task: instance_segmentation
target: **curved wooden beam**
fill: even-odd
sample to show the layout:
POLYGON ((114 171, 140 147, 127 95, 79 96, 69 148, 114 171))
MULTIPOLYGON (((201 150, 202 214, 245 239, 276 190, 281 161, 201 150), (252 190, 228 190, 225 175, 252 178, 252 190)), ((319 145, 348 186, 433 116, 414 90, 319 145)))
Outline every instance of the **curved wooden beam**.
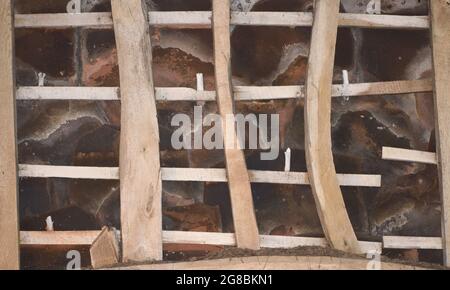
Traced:
POLYGON ((306 152, 308 171, 319 215, 325 235, 333 248, 348 252, 361 253, 358 242, 349 219, 339 185, 332 154, 331 129, 331 104, 333 68, 334 62, 339 14, 340 0, 316 0, 314 22, 313 27, 306 88, 305 117, 306 133, 306 152))
POLYGON ((188 270, 245 270, 249 271, 259 270, 257 271, 266 270, 370 270, 374 269, 387 270, 426 270, 427 268, 423 267, 386 262, 375 263, 376 262, 360 258, 343 258, 324 256, 312 256, 308 257, 302 256, 261 256, 259 257, 243 257, 214 260, 208 260, 192 262, 169 263, 163 264, 153 264, 114 268, 111 270, 179 270, 183 271, 188 270))
POLYGON ((215 76, 217 91, 217 99, 223 126, 223 134, 225 142, 225 155, 229 188, 231 199, 234 224, 236 234, 237 246, 241 248, 256 250, 260 248, 259 235, 254 208, 249 175, 246 166, 244 155, 238 144, 236 148, 229 143, 228 140, 237 140, 235 128, 226 128, 225 124, 229 117, 234 115, 233 97, 231 79, 231 70, 230 17, 230 1, 218 0, 213 0, 213 24, 214 46, 215 68, 215 76))

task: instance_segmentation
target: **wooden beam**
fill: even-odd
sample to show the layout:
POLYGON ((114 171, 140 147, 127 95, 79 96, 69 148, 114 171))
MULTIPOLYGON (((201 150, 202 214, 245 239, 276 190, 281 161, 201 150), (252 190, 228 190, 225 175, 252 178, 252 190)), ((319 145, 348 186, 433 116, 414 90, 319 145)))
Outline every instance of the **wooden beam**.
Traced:
POLYGON ((425 79, 421 80, 410 80, 383 82, 361 83, 357 84, 341 85, 332 85, 332 97, 355 96, 387 95, 405 94, 412 93, 430 92, 433 90, 432 83, 432 79, 425 79))
MULTIPOLYGON (((19 176, 22 178, 51 178, 101 180, 119 180, 119 168, 97 167, 86 167, 35 165, 25 165, 21 164, 19 167, 19 176)), ((161 177, 163 181, 194 182, 228 182, 227 173, 225 169, 195 168, 161 168, 161 177)), ((310 185, 309 178, 307 173, 295 172, 267 171, 248 170, 251 183, 281 184, 302 185, 310 185)), ((370 187, 381 187, 381 175, 347 174, 338 174, 338 179, 341 186, 370 187)))
POLYGON ((119 180, 119 168, 101 167, 93 167, 71 166, 62 166, 40 165, 29 165, 19 164, 19 176, 23 178, 53 178, 74 179, 78 179, 119 180))
POLYGON ((154 92, 152 64, 152 49, 145 3, 141 0, 111 0, 118 57, 120 78, 121 106, 120 176, 122 244, 123 262, 139 262, 153 260, 162 260, 162 185, 160 167, 159 133, 156 104, 154 92))
MULTIPOLYGON (((279 236, 265 235, 260 236, 262 248, 281 248, 286 249, 302 247, 329 247, 329 244, 325 238, 315 238, 293 237, 279 236)), ((362 253, 381 252, 382 250, 382 243, 372 242, 359 241, 359 246, 362 252, 362 253)))
POLYGON ((427 152, 414 150, 397 148, 387 147, 383 147, 382 152, 382 159, 385 160, 395 161, 410 162, 428 164, 432 164, 437 165, 437 158, 436 153, 427 152))
POLYGON ((14 40, 13 7, 12 0, 4 0, 0 2, 0 121, 0 210, 0 269, 7 270, 19 269, 20 265, 19 251, 18 198, 17 171, 16 116, 15 100, 14 55, 14 40))
POLYGON ((378 15, 343 13, 339 14, 339 27, 354 27, 372 29, 403 29, 424 30, 429 29, 429 17, 425 16, 410 16, 388 15, 378 15))
MULTIPOLYGON (((162 179, 165 181, 179 181, 215 182, 228 182, 227 172, 223 169, 197 169, 175 168, 162 168, 162 179)), ((255 183, 278 184, 305 185, 310 185, 309 178, 307 173, 293 172, 269 171, 262 171, 250 170, 248 171, 250 182, 255 183)), ((381 187, 381 176, 377 175, 356 175, 342 174, 337 176, 341 186, 381 187)))
POLYGON ((442 199, 442 229, 444 245, 444 261, 445 265, 450 267, 450 4, 448 0, 430 0, 431 33, 433 57, 435 88, 435 102, 437 149, 439 160, 438 164, 440 180, 440 188, 442 199))
POLYGON ((120 255, 119 242, 114 229, 109 229, 108 227, 104 227, 97 238, 95 239, 90 248, 90 254, 92 267, 95 269, 98 269, 106 267, 111 267, 116 265, 120 263, 120 255))
MULTIPOLYGON (((73 14, 63 13, 41 14, 16 14, 16 28, 58 28, 85 27, 105 29, 112 28, 113 24, 110 12, 100 12, 98 13, 87 13, 73 14)), ((373 29, 407 29, 424 30, 429 28, 429 18, 425 16, 372 15, 362 14, 341 13, 339 16, 339 26, 344 27, 355 27, 373 29)), ((231 25, 258 26, 304 27, 311 27, 313 22, 313 13, 303 12, 231 12, 231 25)), ((211 28, 211 23, 212 13, 209 11, 153 11, 149 13, 149 19, 150 25, 163 28, 186 29, 207 29, 211 28)))
MULTIPOLYGON (((30 232, 24 231, 20 233, 21 235, 21 246, 46 245, 54 246, 63 245, 91 245, 99 235, 100 231, 59 232, 30 232)), ((168 231, 163 231, 163 244, 170 244, 205 245, 224 246, 235 247, 237 244, 235 234, 231 233, 195 232, 168 231)), ((293 237, 281 236, 275 236, 261 235, 259 237, 261 248, 286 248, 309 247, 328 247, 327 239, 321 238, 293 237)), ((365 253, 381 252, 383 244, 375 242, 368 242, 360 241, 359 243, 362 250, 365 253)))
POLYGON ((107 12, 102 12, 98 13, 79 13, 75 14, 67 13, 33 14, 15 14, 15 28, 69 28, 80 27, 103 28, 112 28, 113 24, 111 13, 107 12))
POLYGON ((360 249, 357 239, 349 219, 336 174, 332 152, 331 129, 331 96, 332 80, 338 24, 338 17, 340 0, 316 0, 310 53, 308 67, 308 74, 306 86, 305 119, 305 145, 308 170, 318 212, 325 235, 333 248, 348 252, 359 253, 360 249))
POLYGON ((196 101, 194 102, 201 101, 209 101, 213 102, 217 100, 215 91, 201 91, 190 88, 156 88, 156 99, 159 101, 196 101))
POLYGON ((231 21, 232 25, 247 26, 292 26, 292 25, 300 27, 312 27, 313 17, 312 13, 302 12, 233 12, 231 16, 231 21))
MULTIPOLYGON (((119 92, 119 88, 115 87, 19 87, 16 96, 16 100, 91 100, 116 101, 120 100, 119 92)), ((433 88, 433 81, 430 79, 422 80, 382 82, 352 84, 346 85, 332 85, 332 97, 344 97, 380 95, 390 95, 428 92, 432 92, 433 88)), ((275 100, 304 98, 304 86, 234 86, 234 93, 235 101, 256 101, 275 100)), ((169 87, 163 88, 155 87, 156 101, 216 101, 216 91, 198 91, 192 88, 180 87, 169 87)))
POLYGON ((30 87, 19 87, 17 90, 16 99, 19 100, 94 100, 98 101, 119 100, 119 87, 37 87, 30 87))
MULTIPOLYGON (((231 258, 215 260, 204 260, 200 261, 142 265, 118 267, 110 270, 159 270, 196 271, 215 271, 219 270, 226 271, 267 271, 290 270, 294 271, 303 270, 369 270, 371 264, 369 260, 360 258, 349 258, 322 256, 260 256, 256 257, 231 258)), ((381 270, 425 270, 427 268, 395 263, 380 262, 380 266, 381 270)))
POLYGON ((163 231, 163 240, 165 244, 180 244, 193 245, 191 244, 200 245, 227 246, 232 247, 236 247, 236 235, 232 233, 225 233, 203 232, 196 232, 174 231, 163 231))
MULTIPOLYGON (((420 30, 429 28, 429 18, 426 16, 409 16, 387 15, 374 15, 362 14, 340 13, 338 25, 342 27, 354 27, 376 29, 415 29, 420 30)), ((274 26, 297 27, 311 27, 313 23, 313 17, 312 13, 304 12, 233 12, 231 15, 231 25, 256 26, 274 26)), ((173 28, 182 29, 186 28, 193 29, 207 29, 211 27, 211 12, 195 12, 179 11, 156 12, 150 12, 150 25, 167 28, 173 28)))
POLYGON ((72 246, 81 245, 92 245, 99 235, 100 235, 101 231, 20 231, 20 244, 23 246, 48 245, 49 246, 68 245, 72 246))
POLYGON ((165 28, 190 29, 210 29, 212 21, 212 11, 151 11, 149 13, 149 21, 151 26, 165 28), (176 16, 176 19, 172 18, 176 16))
POLYGON ((385 236, 383 239, 383 248, 390 249, 413 249, 436 250, 443 250, 443 242, 442 238, 428 237, 411 237, 389 236, 385 236))
POLYGON ((234 104, 231 79, 231 70, 230 9, 230 1, 216 0, 212 0, 213 16, 212 20, 213 26, 214 51, 215 69, 215 76, 218 106, 222 120, 222 130, 225 142, 225 160, 227 171, 229 191, 230 192, 234 225, 238 247, 240 248, 256 250, 260 248, 259 241, 259 235, 253 203, 253 199, 249 177, 243 152, 237 143, 234 147, 228 140, 238 140, 234 121, 230 129, 230 124, 226 124, 230 116, 234 116, 234 104))

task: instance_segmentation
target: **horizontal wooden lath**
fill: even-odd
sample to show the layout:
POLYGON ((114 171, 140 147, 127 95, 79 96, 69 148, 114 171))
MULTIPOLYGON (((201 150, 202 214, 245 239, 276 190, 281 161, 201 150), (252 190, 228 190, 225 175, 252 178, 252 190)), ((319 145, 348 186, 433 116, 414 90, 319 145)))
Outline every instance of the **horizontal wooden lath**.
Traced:
POLYGON ((384 160, 397 161, 409 162, 429 164, 437 164, 437 158, 436 153, 420 151, 415 150, 396 148, 388 147, 383 147, 382 157, 384 160))
POLYGON ((112 15, 110 12, 102 12, 98 13, 80 13, 76 14, 64 13, 35 14, 15 14, 15 28, 69 28, 78 27, 101 28, 112 28, 113 24, 112 15))
MULTIPOLYGON (((112 28, 113 23, 111 13, 107 12, 101 12, 97 13, 88 13, 72 14, 64 13, 42 14, 16 14, 15 19, 15 28, 56 28, 79 27, 104 28, 112 28)), ((429 16, 409 16, 387 15, 376 15, 340 13, 339 26, 344 27, 353 27, 379 29, 381 28, 400 29, 429 29, 429 16)), ((292 27, 296 26, 305 27, 311 27, 313 19, 312 13, 306 12, 233 12, 231 15, 231 25, 274 26, 281 26, 292 27)), ((161 27, 178 28, 186 28, 207 29, 211 27, 211 21, 212 13, 209 11, 178 11, 174 12, 149 12, 150 25, 161 27)))
MULTIPOLYGON (((119 88, 115 87, 18 87, 16 100, 119 100, 119 88)), ((384 82, 364 83, 344 85, 333 85, 332 96, 337 97, 350 96, 390 95, 426 92, 432 92, 432 79, 425 79, 423 80, 400 81, 384 82)), ((236 101, 260 101, 304 98, 304 86, 235 86, 234 91, 236 101)), ((156 92, 156 100, 161 101, 216 101, 216 93, 213 91, 200 91, 190 88, 164 88, 155 88, 156 92)))
MULTIPOLYGON (((386 15, 377 15, 359 14, 341 13, 339 17, 339 27, 380 28, 411 29, 429 29, 429 17, 425 16, 408 16, 386 15)), ((311 27, 313 22, 313 17, 312 13, 306 12, 233 12, 231 15, 231 25, 254 26, 264 26, 311 27)), ((211 27, 211 12, 150 12, 149 15, 150 24, 160 27, 179 28, 201 28, 206 29, 211 27)))
POLYGON ((438 250, 443 250, 443 241, 441 237, 412 237, 390 236, 385 236, 383 239, 383 247, 387 249, 415 249, 438 250))
MULTIPOLYGON (((23 178, 52 178, 85 179, 119 180, 119 168, 82 167, 64 166, 34 165, 19 165, 19 176, 23 178)), ((161 176, 164 181, 220 182, 227 182, 226 169, 204 169, 182 168, 162 168, 161 176)), ((251 183, 281 184, 304 185, 309 185, 309 179, 307 173, 291 172, 265 171, 258 171, 250 170, 249 172, 251 183)), ((381 175, 346 174, 338 175, 341 186, 372 187, 381 187, 381 175)))
POLYGON ((118 100, 120 99, 119 94, 119 87, 40 87, 36 86, 36 87, 31 86, 29 87, 20 87, 17 89, 16 98, 18 100, 98 100, 96 101, 118 100))
MULTIPOLYGON (((36 232, 22 231, 20 235, 21 246, 44 245, 54 246, 61 245, 91 245, 101 232, 99 231, 84 231, 62 232, 55 231, 53 232, 36 232)), ((191 232, 163 231, 163 244, 192 244, 201 245, 236 246, 236 242, 235 235, 230 233, 213 233, 191 232)), ((267 236, 260 236, 261 247, 266 248, 283 248, 310 247, 314 246, 319 247, 327 247, 326 239, 320 238, 289 237, 283 236, 267 236)), ((381 252, 382 244, 374 242, 360 242, 362 249, 366 252, 381 252)))

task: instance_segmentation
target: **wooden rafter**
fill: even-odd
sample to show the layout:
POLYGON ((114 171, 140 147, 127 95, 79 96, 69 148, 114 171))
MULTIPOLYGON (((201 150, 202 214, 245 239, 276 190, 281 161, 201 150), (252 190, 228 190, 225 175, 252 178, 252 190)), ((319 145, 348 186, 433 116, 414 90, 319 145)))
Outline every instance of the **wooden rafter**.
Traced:
POLYGON ((124 262, 137 262, 153 260, 162 260, 162 184, 160 168, 159 133, 152 70, 152 49, 146 10, 142 0, 111 0, 119 63, 121 103, 120 174, 122 245, 124 262))
POLYGON ((431 33, 433 56, 435 88, 435 103, 437 147, 438 162, 440 181, 440 187, 442 199, 442 236, 444 248, 444 262, 446 266, 450 266, 450 4, 448 0, 430 0, 431 24, 431 33))
POLYGON ((19 234, 18 211, 17 156, 15 104, 14 52, 14 48, 13 9, 12 0, 2 0, 0 3, 0 121, 0 225, 0 269, 9 269, 7 270, 19 269, 20 265, 19 254, 19 234))
POLYGON ((213 0, 213 16, 212 20, 213 24, 214 51, 215 69, 215 76, 218 106, 222 120, 222 126, 225 143, 225 161, 227 169, 228 182, 231 199, 234 225, 238 247, 248 249, 256 250, 260 248, 258 229, 253 203, 253 199, 249 176, 247 169, 243 151, 239 148, 239 144, 230 144, 229 140, 238 140, 234 119, 231 125, 225 121, 234 116, 234 103, 231 80, 231 70, 230 9, 230 1, 217 0, 213 0))
POLYGON ((336 0, 316 0, 310 52, 306 88, 305 115, 305 133, 307 165, 311 183, 322 227, 331 246, 339 250, 350 252, 359 253, 360 250, 356 236, 349 219, 336 174, 332 152, 331 131, 331 95, 333 70, 338 24, 338 17, 340 1, 336 0))

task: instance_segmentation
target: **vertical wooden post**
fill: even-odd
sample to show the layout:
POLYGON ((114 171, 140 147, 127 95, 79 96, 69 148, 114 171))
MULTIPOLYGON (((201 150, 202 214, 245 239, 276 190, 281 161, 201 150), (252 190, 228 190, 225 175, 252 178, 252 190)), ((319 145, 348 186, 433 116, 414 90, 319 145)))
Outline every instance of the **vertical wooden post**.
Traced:
POLYGON ((430 0, 431 26, 431 35, 433 51, 435 98, 436 130, 437 142, 438 163, 440 179, 440 187, 442 199, 442 233, 444 253, 444 261, 446 266, 450 266, 450 2, 447 0, 430 0))
POLYGON ((10 270, 19 269, 20 265, 19 248, 18 196, 17 161, 16 127, 15 90, 14 65, 14 28, 12 0, 2 0, 0 3, 0 234, 0 269, 10 270))
POLYGON ((121 101, 121 132, 120 155, 121 207, 122 252, 124 262, 139 262, 151 260, 162 260, 162 187, 160 167, 159 134, 152 70, 152 51, 147 14, 143 0, 111 0, 119 64, 121 101))
POLYGON ((226 120, 234 116, 234 111, 231 75, 230 15, 230 1, 226 0, 213 0, 213 23, 215 66, 215 76, 217 91, 217 99, 222 120, 223 126, 223 134, 225 142, 225 153, 228 181, 231 198, 233 215, 237 244, 239 248, 251 249, 256 250, 260 248, 259 233, 254 210, 252 194, 248 172, 246 166, 244 155, 239 146, 231 148, 226 140, 236 140, 237 133, 235 128, 227 128, 226 120))
POLYGON ((306 151, 308 171, 319 215, 323 229, 330 245, 334 248, 342 251, 360 253, 359 245, 348 216, 336 173, 332 152, 331 127, 331 95, 334 61, 337 35, 340 0, 316 0, 307 78, 305 110, 306 140, 306 151))

